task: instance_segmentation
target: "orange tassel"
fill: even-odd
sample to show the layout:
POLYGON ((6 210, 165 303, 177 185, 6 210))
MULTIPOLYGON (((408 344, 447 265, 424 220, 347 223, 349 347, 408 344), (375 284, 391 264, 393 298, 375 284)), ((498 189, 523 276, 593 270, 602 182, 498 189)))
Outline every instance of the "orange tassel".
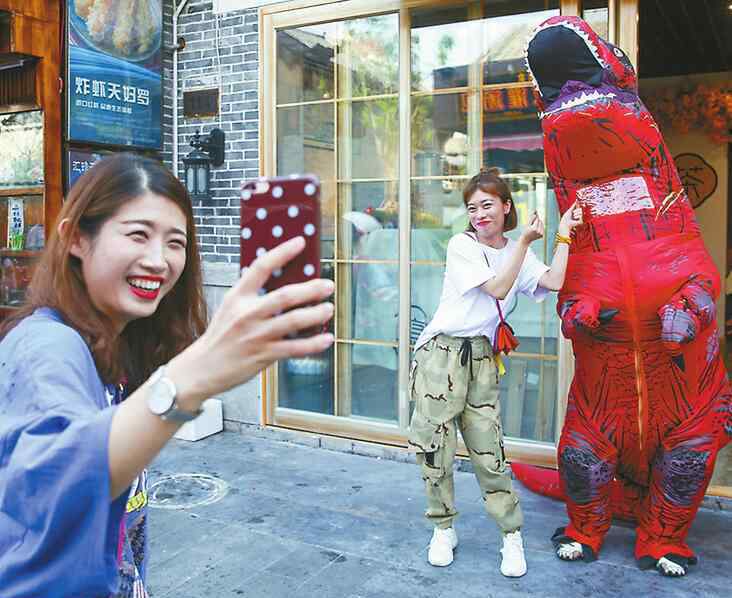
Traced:
POLYGON ((494 354, 504 353, 506 355, 515 350, 520 344, 514 335, 514 331, 507 322, 503 321, 498 326, 496 330, 493 346, 493 350, 494 354))

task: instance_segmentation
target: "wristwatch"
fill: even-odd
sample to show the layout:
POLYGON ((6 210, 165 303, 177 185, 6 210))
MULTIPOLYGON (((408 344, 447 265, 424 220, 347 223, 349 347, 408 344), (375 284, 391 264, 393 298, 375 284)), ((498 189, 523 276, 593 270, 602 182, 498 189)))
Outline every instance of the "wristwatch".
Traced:
POLYGON ((201 407, 195 412, 186 411, 179 408, 177 401, 177 390, 175 384, 167 375, 165 364, 156 370, 150 379, 150 387, 147 400, 148 407, 152 413, 158 416, 163 420, 184 423, 192 420, 199 416, 203 411, 201 407))

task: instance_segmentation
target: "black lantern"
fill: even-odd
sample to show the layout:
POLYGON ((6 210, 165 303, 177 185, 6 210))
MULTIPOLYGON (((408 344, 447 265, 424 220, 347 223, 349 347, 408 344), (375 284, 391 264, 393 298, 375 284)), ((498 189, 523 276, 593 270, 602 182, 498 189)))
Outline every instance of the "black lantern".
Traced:
POLYGON ((204 139, 196 132, 189 144, 194 148, 183 160, 185 175, 185 185, 192 198, 197 199, 210 197, 210 166, 220 166, 224 161, 225 133, 220 129, 213 129, 204 139))

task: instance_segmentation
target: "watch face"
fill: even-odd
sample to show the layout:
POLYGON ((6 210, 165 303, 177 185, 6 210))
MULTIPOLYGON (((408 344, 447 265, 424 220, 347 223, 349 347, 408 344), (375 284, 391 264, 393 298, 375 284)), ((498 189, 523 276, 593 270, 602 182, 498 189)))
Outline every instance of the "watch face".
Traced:
POLYGON ((169 411, 172 407, 174 402, 174 395, 169 387, 162 380, 158 380, 152 385, 148 399, 148 405, 151 411, 157 415, 162 415, 169 411))

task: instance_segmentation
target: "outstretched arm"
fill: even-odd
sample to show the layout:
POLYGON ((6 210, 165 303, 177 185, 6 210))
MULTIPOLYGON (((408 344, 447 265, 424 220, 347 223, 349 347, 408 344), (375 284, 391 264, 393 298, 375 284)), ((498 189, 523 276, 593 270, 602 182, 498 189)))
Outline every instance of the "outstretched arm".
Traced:
MULTIPOLYGON (((333 282, 325 280, 313 280, 305 283, 289 285, 262 296, 257 294, 274 270, 282 267, 303 250, 303 238, 296 238, 280 245, 257 260, 228 293, 204 334, 189 347, 169 362, 167 374, 176 386, 180 409, 195 412, 205 399, 245 382, 276 360, 292 356, 301 356, 322 351, 333 343, 331 334, 321 334, 305 338, 287 339, 287 334, 325 323, 334 313, 332 303, 320 303, 333 293, 333 282)), ((108 442, 111 495, 115 499, 153 459, 175 432, 180 425, 160 419, 146 407, 149 383, 145 383, 119 405, 113 418, 108 442)))
MULTIPOLYGON (((569 255, 569 244, 564 242, 558 242, 550 268, 539 280, 539 285, 546 289, 553 291, 557 291, 561 289, 564 283, 569 255)), ((574 228, 582 223, 582 212, 576 202, 566 210, 561 219, 558 228, 558 233, 561 237, 569 239, 574 228)))

